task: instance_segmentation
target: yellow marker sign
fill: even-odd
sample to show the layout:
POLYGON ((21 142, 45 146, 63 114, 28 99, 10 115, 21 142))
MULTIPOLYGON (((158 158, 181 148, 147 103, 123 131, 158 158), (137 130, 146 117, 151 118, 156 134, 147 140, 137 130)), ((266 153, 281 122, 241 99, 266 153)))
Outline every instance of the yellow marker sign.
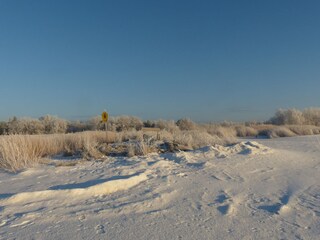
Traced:
POLYGON ((102 114, 102 120, 103 122, 107 122, 108 120, 108 114, 105 110, 102 114))

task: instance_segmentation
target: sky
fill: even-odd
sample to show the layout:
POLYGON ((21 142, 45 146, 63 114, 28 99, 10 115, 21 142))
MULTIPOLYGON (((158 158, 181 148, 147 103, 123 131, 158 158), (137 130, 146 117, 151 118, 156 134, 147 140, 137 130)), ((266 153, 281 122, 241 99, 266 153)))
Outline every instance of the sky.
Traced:
POLYGON ((177 119, 186 117, 198 122, 268 120, 278 108, 294 108, 319 107, 320 71, 320 1, 316 0, 240 0, 134 0, 90 0, 0 0, 0 120, 7 120, 11 117, 39 117, 48 114, 72 120, 89 118, 107 110, 111 116, 132 115, 145 119, 177 119))

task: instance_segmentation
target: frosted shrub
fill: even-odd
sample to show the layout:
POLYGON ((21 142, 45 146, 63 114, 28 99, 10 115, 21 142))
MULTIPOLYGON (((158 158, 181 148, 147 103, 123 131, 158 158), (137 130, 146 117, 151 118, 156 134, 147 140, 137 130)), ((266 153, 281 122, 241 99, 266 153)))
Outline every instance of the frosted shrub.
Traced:
POLYGON ((65 133, 67 129, 68 123, 66 120, 55 117, 53 116, 47 115, 38 119, 42 122, 43 126, 44 124, 44 129, 45 133, 49 134, 58 133, 65 133))
POLYGON ((155 121, 155 127, 162 129, 160 130, 165 130, 169 132, 173 133, 177 131, 179 131, 179 127, 176 125, 175 121, 171 120, 159 120, 155 121))
POLYGON ((145 121, 143 122, 143 126, 149 128, 154 128, 155 126, 155 122, 150 120, 145 121))
POLYGON ((88 160, 101 158, 103 156, 101 152, 97 149, 98 147, 98 143, 94 138, 89 135, 85 135, 83 139, 82 140, 82 146, 81 153, 82 157, 88 160))
POLYGON ((130 116, 121 116, 119 117, 115 117, 110 119, 110 123, 109 124, 112 130, 121 131, 133 130, 133 129, 137 130, 141 130, 142 126, 143 128, 143 124, 142 120, 136 117, 130 116))
POLYGON ((85 123, 78 120, 76 121, 74 121, 68 122, 67 131, 67 133, 70 133, 81 132, 89 130, 88 125, 85 123))
POLYGON ((190 119, 184 118, 183 119, 179 119, 176 123, 176 124, 179 128, 181 130, 195 130, 196 128, 196 124, 192 121, 190 119))
POLYGON ((308 108, 303 111, 303 115, 305 119, 305 124, 311 125, 320 126, 320 108, 308 108))
POLYGON ((130 130, 132 131, 126 131, 119 133, 121 136, 121 143, 122 141, 137 140, 142 141, 143 139, 143 135, 142 131, 130 130))
POLYGON ((8 133, 8 124, 5 122, 0 122, 0 135, 3 135, 8 133))
POLYGON ((14 118, 10 119, 7 125, 8 129, 7 127, 8 134, 19 134, 23 132, 23 125, 16 117, 12 117, 14 118))
POLYGON ((302 112, 296 109, 289 109, 285 110, 281 109, 276 112, 274 117, 271 118, 268 122, 272 124, 279 125, 310 125, 319 126, 320 124, 320 108, 308 108, 302 111, 302 112))
MULTIPOLYGON (((166 130, 162 130, 161 132, 160 130, 160 139, 163 141, 172 142, 174 138, 174 134, 173 134, 170 132, 166 130)), ((177 131, 176 132, 177 134, 177 131)))
POLYGON ((27 134, 31 135, 36 134, 40 134, 44 133, 44 125, 38 119, 26 118, 18 119, 14 117, 14 118, 9 120, 9 122, 5 125, 7 126, 6 133, 9 134, 27 134))
POLYGON ((289 109, 285 110, 281 109, 276 112, 274 117, 273 117, 268 121, 272 124, 279 125, 288 125, 295 124, 299 125, 300 124, 304 124, 305 120, 304 116, 303 116, 302 112, 296 109, 289 109))
POLYGON ((101 120, 101 116, 96 116, 92 118, 87 121, 86 124, 87 129, 93 131, 100 130, 104 130, 105 128, 104 124, 101 120))
POLYGON ((128 157, 139 156, 144 156, 153 151, 155 150, 153 149, 147 145, 144 141, 135 141, 130 143, 127 146, 127 155, 128 157))

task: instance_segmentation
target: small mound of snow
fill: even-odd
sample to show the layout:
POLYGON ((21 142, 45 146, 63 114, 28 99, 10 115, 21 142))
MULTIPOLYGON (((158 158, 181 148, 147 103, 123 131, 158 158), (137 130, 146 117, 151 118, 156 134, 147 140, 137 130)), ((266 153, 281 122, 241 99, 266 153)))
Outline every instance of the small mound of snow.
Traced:
POLYGON ((82 188, 59 190, 49 190, 30 192, 26 192, 18 193, 4 200, 5 204, 13 204, 23 202, 28 202, 48 200, 60 198, 87 198, 93 196, 99 196, 113 193, 118 191, 125 190, 135 186, 144 181, 148 179, 147 174, 143 173, 142 174, 125 179, 114 180, 99 184, 86 188, 82 188))
POLYGON ((161 169, 167 168, 171 169, 174 168, 173 164, 170 162, 163 160, 159 160, 161 161, 158 161, 151 166, 150 169, 154 169, 163 168, 161 169))
POLYGON ((257 154, 263 154, 270 153, 271 149, 257 142, 251 141, 247 141, 249 142, 242 142, 235 144, 234 145, 225 147, 220 145, 216 145, 212 147, 212 151, 214 151, 216 155, 216 157, 225 157, 229 155, 238 154, 252 155, 257 154))
POLYGON ((257 142, 253 141, 249 141, 245 142, 241 142, 230 146, 226 146, 226 147, 221 145, 207 146, 194 151, 194 154, 198 154, 201 153, 207 155, 214 156, 218 158, 221 158, 229 156, 227 155, 240 154, 251 155, 258 154, 262 154, 271 153, 272 151, 271 149, 257 142))
POLYGON ((219 158, 223 158, 227 156, 225 147, 221 145, 217 145, 217 144, 213 146, 207 146, 199 149, 195 151, 195 154, 204 154, 206 158, 213 158, 215 157, 219 158))
POLYGON ((271 151, 271 149, 257 142, 253 141, 250 141, 246 142, 242 142, 235 145, 234 144, 234 149, 235 147, 237 153, 242 154, 261 154, 270 153, 271 151))
POLYGON ((209 146, 203 147, 193 151, 188 151, 184 152, 182 151, 171 154, 167 154, 163 155, 165 159, 173 161, 178 164, 183 163, 189 164, 200 163, 204 163, 208 161, 208 159, 219 158, 225 158, 231 155, 240 154, 244 155, 248 155, 265 154, 273 152, 271 149, 257 142, 251 141, 242 142, 229 146, 224 146, 216 144, 213 146, 209 146))

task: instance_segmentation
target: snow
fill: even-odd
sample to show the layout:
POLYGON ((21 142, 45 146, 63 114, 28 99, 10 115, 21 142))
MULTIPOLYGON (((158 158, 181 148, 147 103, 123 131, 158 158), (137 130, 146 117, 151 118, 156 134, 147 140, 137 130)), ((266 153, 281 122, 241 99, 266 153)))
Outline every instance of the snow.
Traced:
POLYGON ((77 199, 94 197, 112 193, 117 191, 126 190, 138 184, 143 181, 147 180, 146 174, 142 174, 135 176, 117 180, 110 181, 85 188, 79 188, 60 190, 47 190, 31 192, 25 192, 14 194, 13 196, 6 199, 2 202, 7 206, 19 203, 29 203, 35 201, 33 200, 40 201, 46 201, 51 199, 72 198, 77 198, 77 199))
POLYGON ((17 174, 0 172, 0 239, 222 239, 320 239, 320 144, 317 136, 291 138, 242 140, 239 144, 228 146, 208 146, 194 151, 160 154, 152 154, 142 157, 111 157, 105 160, 81 163, 75 166, 63 167, 55 167, 51 165, 42 165, 17 174))

